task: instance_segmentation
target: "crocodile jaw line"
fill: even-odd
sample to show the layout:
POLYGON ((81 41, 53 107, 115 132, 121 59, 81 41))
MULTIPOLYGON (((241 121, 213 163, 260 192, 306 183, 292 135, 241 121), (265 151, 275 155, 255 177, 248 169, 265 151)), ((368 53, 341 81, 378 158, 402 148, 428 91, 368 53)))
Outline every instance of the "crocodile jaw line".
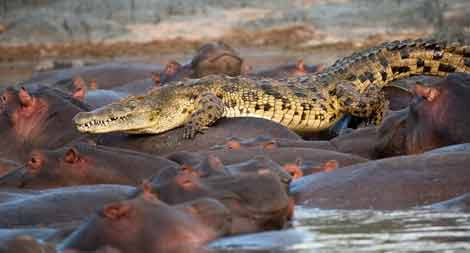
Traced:
POLYGON ((105 133, 119 131, 135 131, 144 128, 149 128, 149 123, 146 119, 145 115, 134 115, 130 114, 126 115, 110 117, 98 117, 92 113, 86 112, 81 112, 76 115, 73 119, 78 131, 86 133, 105 133), (148 122, 145 124, 143 123, 148 122))

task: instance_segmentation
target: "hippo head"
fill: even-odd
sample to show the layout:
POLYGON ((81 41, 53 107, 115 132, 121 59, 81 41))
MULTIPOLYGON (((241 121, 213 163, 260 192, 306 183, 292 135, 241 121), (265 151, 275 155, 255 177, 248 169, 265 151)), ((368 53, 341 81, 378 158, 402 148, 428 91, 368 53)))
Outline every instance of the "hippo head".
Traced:
MULTIPOLYGON (((27 89, 23 87, 18 89, 11 87, 5 89, 0 97, 1 130, 2 136, 11 136, 9 146, 16 143, 22 146, 29 144, 34 147, 38 147, 57 148, 78 137, 79 133, 74 128, 71 120, 74 115, 79 112, 88 109, 85 105, 58 90, 45 86, 38 86, 27 89)), ((1 149, 8 148, 3 146, 1 149)))
POLYGON ((375 147, 375 152, 377 157, 382 157, 406 154, 415 154, 439 147, 466 142, 470 142, 470 119, 466 110, 470 107, 470 76, 463 74, 453 74, 432 85, 427 86, 420 83, 416 84, 413 89, 415 95, 408 108, 399 111, 393 112, 385 119, 378 131, 378 142, 375 147))
MULTIPOLYGON (((167 205, 161 201, 154 195, 145 191, 136 198, 106 205, 68 237, 63 242, 60 248, 68 250, 91 251, 102 249, 108 246, 119 251, 117 252, 136 253, 175 252, 193 252, 193 249, 201 246, 208 241, 216 238, 217 234, 214 230, 193 217, 194 213, 189 214, 175 207, 167 205)), ((205 209, 196 207, 195 210, 200 211, 205 209)), ((187 209, 193 209, 188 206, 187 209)))
MULTIPOLYGON (((0 178, 0 185, 5 186, 10 186, 33 189, 39 189, 77 185, 97 184, 110 182, 118 184, 134 184, 125 175, 121 175, 118 170, 113 170, 113 164, 120 164, 120 160, 125 160, 126 154, 121 154, 122 158, 109 152, 102 151, 97 147, 92 149, 89 145, 83 144, 77 144, 73 146, 61 148, 56 150, 35 150, 31 152, 29 157, 24 166, 13 170, 0 178)), ((122 166, 130 166, 131 162, 123 161, 122 166)))
POLYGON ((237 52, 228 45, 222 42, 218 42, 214 43, 210 43, 202 45, 198 50, 191 62, 191 66, 194 72, 192 78, 200 78, 212 74, 223 74, 233 76, 237 76, 241 74, 242 70, 243 59, 239 56, 237 52))

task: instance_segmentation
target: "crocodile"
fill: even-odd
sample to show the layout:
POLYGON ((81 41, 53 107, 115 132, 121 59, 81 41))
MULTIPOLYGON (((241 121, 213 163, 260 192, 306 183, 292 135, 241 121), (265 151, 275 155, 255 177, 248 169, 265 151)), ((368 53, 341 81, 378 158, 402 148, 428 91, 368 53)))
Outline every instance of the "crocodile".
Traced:
POLYGON ((386 42, 377 46, 354 53, 348 57, 338 60, 323 72, 296 77, 279 79, 220 76, 212 75, 197 79, 189 79, 177 82, 161 87, 141 96, 131 96, 89 112, 80 112, 74 118, 75 125, 80 132, 95 133, 103 133, 119 131, 131 134, 158 134, 184 125, 183 138, 192 138, 222 117, 259 117, 277 122, 301 134, 328 129, 346 115, 351 115, 367 119, 376 124, 380 123, 384 113, 388 108, 388 103, 381 89, 392 81, 415 75, 427 75, 444 76, 453 72, 470 72, 470 46, 426 39, 386 42))

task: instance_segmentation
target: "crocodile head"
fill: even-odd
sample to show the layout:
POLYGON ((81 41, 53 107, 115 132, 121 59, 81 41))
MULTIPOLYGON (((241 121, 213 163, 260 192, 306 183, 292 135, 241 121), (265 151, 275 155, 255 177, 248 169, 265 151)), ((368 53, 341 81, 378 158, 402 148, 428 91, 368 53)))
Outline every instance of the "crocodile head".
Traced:
POLYGON ((77 114, 73 120, 79 132, 94 133, 123 132, 132 134, 159 133, 181 126, 186 122, 190 115, 192 99, 187 86, 185 90, 178 87, 162 87, 142 96, 131 96, 89 112, 82 112, 77 114))

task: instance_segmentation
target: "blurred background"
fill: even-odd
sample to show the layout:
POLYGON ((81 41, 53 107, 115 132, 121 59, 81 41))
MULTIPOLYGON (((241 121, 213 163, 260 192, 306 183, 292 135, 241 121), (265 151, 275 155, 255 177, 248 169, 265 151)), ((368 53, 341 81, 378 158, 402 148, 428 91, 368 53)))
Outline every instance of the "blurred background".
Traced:
POLYGON ((409 38, 428 37, 465 42, 470 41, 470 1, 466 0, 275 0, 268 1, 254 0, 79 0, 0 0, 0 84, 5 85, 28 79, 35 72, 63 66, 79 66, 113 61, 140 62, 163 64, 171 60, 185 61, 190 58, 195 49, 205 42, 221 40, 235 48, 247 62, 258 68, 293 62, 301 58, 310 64, 330 64, 339 57, 345 56, 360 48, 375 45, 383 41, 409 38))

